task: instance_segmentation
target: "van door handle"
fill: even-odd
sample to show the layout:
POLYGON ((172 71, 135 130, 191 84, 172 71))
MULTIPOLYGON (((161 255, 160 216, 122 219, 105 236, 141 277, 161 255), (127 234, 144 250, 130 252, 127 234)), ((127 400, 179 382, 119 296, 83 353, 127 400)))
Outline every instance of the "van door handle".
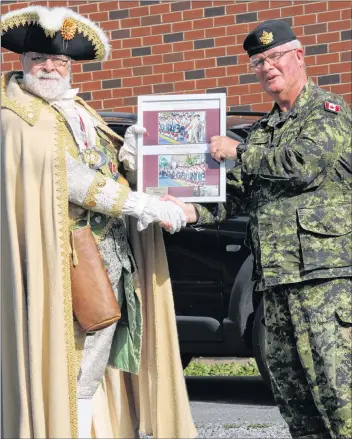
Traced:
POLYGON ((241 245, 226 245, 226 251, 229 252, 237 252, 241 249, 241 245))

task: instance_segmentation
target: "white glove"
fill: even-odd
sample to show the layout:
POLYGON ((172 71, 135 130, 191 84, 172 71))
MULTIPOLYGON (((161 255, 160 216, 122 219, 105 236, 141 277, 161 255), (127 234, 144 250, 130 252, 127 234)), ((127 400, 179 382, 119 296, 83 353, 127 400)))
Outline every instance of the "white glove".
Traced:
POLYGON ((162 201, 156 196, 147 194, 140 192, 133 192, 131 191, 123 207, 123 213, 138 218, 137 226, 137 230, 140 231, 144 230, 151 222, 165 222, 171 224, 171 229, 168 231, 172 234, 181 229, 181 227, 185 227, 187 223, 185 213, 181 208, 171 201, 162 201))
POLYGON ((136 171, 137 167, 136 154, 137 156, 137 143, 138 135, 144 134, 147 130, 145 128, 139 125, 135 124, 127 128, 124 138, 124 143, 121 148, 119 152, 119 156, 118 157, 119 161, 123 163, 126 171, 136 171))

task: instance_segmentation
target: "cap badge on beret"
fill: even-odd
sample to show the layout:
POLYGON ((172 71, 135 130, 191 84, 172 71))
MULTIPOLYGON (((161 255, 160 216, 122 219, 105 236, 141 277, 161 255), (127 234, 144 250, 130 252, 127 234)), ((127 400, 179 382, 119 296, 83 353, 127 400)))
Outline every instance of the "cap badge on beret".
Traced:
POLYGON ((60 31, 63 39, 68 41, 73 39, 77 30, 77 25, 75 21, 69 18, 66 18, 63 23, 60 31))
POLYGON ((272 32, 268 32, 264 30, 263 30, 262 34, 259 38, 260 42, 265 45, 267 45, 273 42, 273 34, 272 32))

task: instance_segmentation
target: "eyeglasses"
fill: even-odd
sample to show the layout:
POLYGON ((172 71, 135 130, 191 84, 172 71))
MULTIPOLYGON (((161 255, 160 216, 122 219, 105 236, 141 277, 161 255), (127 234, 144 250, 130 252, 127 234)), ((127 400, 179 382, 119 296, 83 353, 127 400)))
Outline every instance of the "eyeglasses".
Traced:
POLYGON ((264 66, 265 61, 267 61, 270 65, 274 65, 277 64, 284 55, 292 51, 296 50, 297 49, 292 49, 287 51, 281 52, 275 52, 265 57, 260 59, 256 59, 249 64, 250 68, 255 71, 257 71, 261 70, 264 66))
POLYGON ((66 66, 69 60, 57 57, 49 57, 36 55, 34 56, 30 56, 30 60, 36 65, 41 66, 39 65, 44 65, 49 58, 53 63, 55 67, 61 67, 66 66))

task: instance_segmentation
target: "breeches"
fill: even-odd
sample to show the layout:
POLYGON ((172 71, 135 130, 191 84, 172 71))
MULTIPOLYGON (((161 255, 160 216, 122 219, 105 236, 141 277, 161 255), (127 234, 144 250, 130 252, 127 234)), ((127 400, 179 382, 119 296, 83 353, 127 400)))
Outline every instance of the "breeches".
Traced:
POLYGON ((294 438, 317 439, 329 438, 350 439, 352 435, 352 405, 351 401, 352 385, 352 280, 345 278, 329 280, 318 280, 297 284, 274 287, 264 292, 264 298, 266 333, 266 352, 273 393, 277 404, 290 429, 291 434, 294 438))

